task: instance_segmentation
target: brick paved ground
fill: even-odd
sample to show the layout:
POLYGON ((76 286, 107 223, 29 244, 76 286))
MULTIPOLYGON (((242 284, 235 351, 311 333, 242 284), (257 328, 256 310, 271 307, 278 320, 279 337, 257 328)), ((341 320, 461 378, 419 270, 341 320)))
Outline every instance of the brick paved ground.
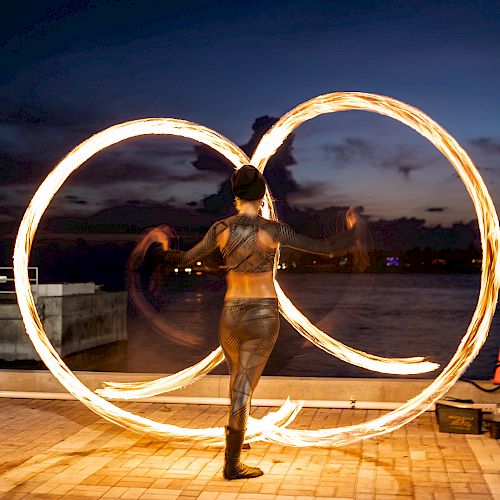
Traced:
MULTIPOLYGON (((402 499, 485 499, 500 498, 500 445, 488 436, 468 436, 438 433, 433 414, 428 412, 404 428, 385 437, 341 448, 295 448, 257 442, 242 455, 248 464, 261 466, 266 475, 251 480, 225 481, 220 477, 224 450, 200 445, 181 445, 158 441, 126 431, 103 420, 78 402, 54 400, 0 399, 0 499, 111 498, 146 499, 260 499, 303 500, 311 498, 402 499)), ((139 403, 123 404, 126 409, 160 420, 187 426, 220 426, 224 424, 227 408, 219 406, 139 403)), ((356 423, 379 415, 380 411, 312 409, 304 409, 291 427, 315 428, 356 423)), ((268 408, 256 408, 252 415, 260 417, 268 408)))

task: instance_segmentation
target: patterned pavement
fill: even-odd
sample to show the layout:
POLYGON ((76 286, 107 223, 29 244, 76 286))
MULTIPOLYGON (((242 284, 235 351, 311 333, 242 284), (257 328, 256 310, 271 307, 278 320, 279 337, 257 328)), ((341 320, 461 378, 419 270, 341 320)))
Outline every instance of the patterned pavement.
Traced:
MULTIPOLYGON (((405 427, 389 435, 344 447, 332 448, 295 448, 260 442, 242 454, 245 463, 263 468, 264 476, 248 480, 226 481, 222 479, 223 449, 194 444, 176 444, 159 441, 127 431, 100 418, 78 402, 63 400, 0 399, 0 498, 8 500, 21 499, 67 499, 111 498, 134 499, 259 499, 302 500, 314 498, 368 499, 500 499, 500 444, 487 435, 475 436, 439 433, 433 413, 426 413, 405 427)), ((142 415, 182 426, 223 426, 226 419, 227 407, 219 406, 148 403, 127 403, 120 406, 142 415)), ((379 410, 344 410, 305 408, 291 426, 295 428, 318 428, 352 424, 381 415, 379 410)), ((270 408, 258 407, 252 410, 252 416, 261 417, 270 408)))

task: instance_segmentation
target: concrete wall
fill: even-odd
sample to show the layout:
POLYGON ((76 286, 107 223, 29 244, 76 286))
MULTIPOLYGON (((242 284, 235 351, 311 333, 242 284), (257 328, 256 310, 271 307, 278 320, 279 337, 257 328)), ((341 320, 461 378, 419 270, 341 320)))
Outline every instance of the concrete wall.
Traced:
MULTIPOLYGON (((284 377, 262 376, 253 396, 254 399, 271 399, 284 400, 288 396, 295 400, 340 401, 351 401, 351 397, 358 402, 404 402, 415 396, 433 381, 422 379, 382 379, 295 377, 284 377)), ((12 391, 16 392, 35 391, 51 393, 63 393, 67 392, 48 370, 0 370, 0 391, 12 391)), ((197 382, 185 388, 164 394, 170 396, 201 398, 227 398, 229 394, 229 375, 207 375, 197 382)), ((160 377, 162 374, 150 374, 103 372, 74 371, 80 381, 92 390, 101 387, 103 381, 118 381, 122 382, 151 380, 160 377)), ((460 381, 448 392, 447 396, 463 399, 470 399, 477 403, 500 403, 500 391, 489 393, 482 392, 469 383, 460 381)), ((489 386, 486 381, 478 381, 481 386, 489 386)))
POLYGON ((72 353, 109 343, 127 339, 127 292, 106 293, 102 292, 86 295, 73 295, 62 298, 62 314, 61 347, 63 356, 72 353))
MULTIPOLYGON (((53 346, 58 352, 62 356, 110 343, 127 339, 126 323, 127 319, 127 292, 99 292, 79 295, 40 297, 37 304, 37 308, 45 330, 53 346)), ((0 360, 8 361, 31 360, 39 361, 40 359, 26 333, 17 304, 0 304, 0 360)))
MULTIPOLYGON (((0 304, 0 360, 10 361, 21 360, 38 360, 40 359, 26 333, 17 304, 0 304)), ((49 339, 58 350, 57 331, 59 330, 52 319, 46 329, 49 339), (57 334, 54 339, 53 333, 57 334)))

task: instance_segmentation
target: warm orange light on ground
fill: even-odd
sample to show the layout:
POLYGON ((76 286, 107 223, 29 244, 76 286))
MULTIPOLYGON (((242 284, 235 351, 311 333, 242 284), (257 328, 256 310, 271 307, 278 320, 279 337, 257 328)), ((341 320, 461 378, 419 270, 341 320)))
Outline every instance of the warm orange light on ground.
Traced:
MULTIPOLYGON (((103 399, 83 385, 66 366, 48 340, 38 316, 29 284, 27 269, 31 247, 40 220, 52 198, 72 172, 93 155, 111 145, 130 138, 148 134, 173 135, 189 138, 210 146, 223 155, 238 168, 245 163, 251 163, 263 171, 268 160, 295 128, 306 121, 322 114, 356 109, 379 113, 395 119, 411 127, 432 142, 450 161, 462 179, 472 199, 478 216, 483 252, 481 288, 477 306, 468 329, 455 354, 439 376, 421 393, 397 409, 379 418, 354 426, 313 431, 290 430, 286 428, 301 406, 287 401, 278 411, 258 420, 249 421, 248 440, 265 439, 297 446, 344 444, 390 432, 406 424, 427 409, 448 390, 478 353, 488 334, 498 295, 500 267, 498 260, 499 224, 493 203, 477 170, 467 154, 448 133, 421 111, 394 99, 378 95, 346 92, 323 95, 301 104, 281 118, 262 139, 251 160, 235 145, 216 132, 196 124, 180 120, 159 118, 133 121, 111 127, 95 135, 77 147, 54 168, 35 194, 22 220, 16 241, 14 263, 18 302, 27 332, 41 358, 54 375, 71 393, 95 412, 107 419, 130 429, 151 434, 162 438, 195 439, 214 444, 223 443, 222 428, 188 429, 152 421, 123 410, 103 399)), ((285 295, 275 279, 282 314, 301 334, 326 351, 350 363, 379 372, 405 374, 422 373, 435 369, 437 365, 419 358, 388 359, 367 354, 342 344, 315 327, 297 310, 285 295)), ((172 389, 175 382, 168 378, 151 382, 161 393, 172 389)), ((198 377, 201 362, 185 371, 184 381, 198 377)), ((271 199, 266 192, 265 217, 276 219, 271 199)), ((132 384, 126 389, 136 396, 142 390, 149 389, 132 384)), ((274 269, 275 274, 280 257, 277 251, 274 269)), ((118 388, 114 389, 122 396, 127 395, 118 388)))

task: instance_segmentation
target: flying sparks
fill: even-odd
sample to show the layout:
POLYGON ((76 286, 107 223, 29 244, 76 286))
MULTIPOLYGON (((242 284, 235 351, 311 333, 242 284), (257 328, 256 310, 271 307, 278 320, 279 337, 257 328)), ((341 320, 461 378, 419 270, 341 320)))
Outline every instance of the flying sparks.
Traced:
MULTIPOLYGON (((27 269, 31 247, 40 220, 52 198, 72 172, 93 155, 111 145, 130 138, 148 134, 175 135, 196 140, 213 148, 224 156, 237 168, 244 164, 251 163, 263 171, 268 160, 290 134, 302 123, 322 114, 350 110, 362 110, 379 113, 397 120, 411 127, 434 144, 450 161, 462 179, 471 197, 478 216, 483 252, 481 288, 477 306, 468 329, 450 362, 433 382, 418 395, 397 409, 379 418, 354 426, 313 431, 293 430, 287 428, 300 409, 300 403, 293 403, 287 400, 281 408, 259 420, 253 419, 249 422, 248 441, 262 439, 297 446, 346 444, 390 432, 406 424, 424 411, 449 390, 477 354, 486 339, 495 308, 500 280, 498 258, 499 236, 499 222, 493 203, 477 170, 467 154, 447 132, 421 111, 392 98, 370 94, 345 92, 323 95, 301 104, 285 115, 264 135, 251 160, 235 145, 216 132, 201 126, 181 120, 157 118, 133 121, 111 127, 95 135, 77 147, 55 167, 36 192, 22 220, 16 241, 14 263, 17 298, 27 332, 41 358, 57 379, 77 398, 95 412, 113 422, 136 431, 147 433, 161 438, 194 439, 213 444, 222 444, 222 428, 188 429, 157 422, 132 414, 106 401, 83 385, 66 366, 48 340, 36 310, 29 283, 27 269)), ((437 368, 436 364, 428 362, 421 358, 382 358, 359 351, 340 343, 312 325, 289 301, 275 280, 282 315, 304 336, 327 352, 350 363, 372 370, 388 373, 409 374, 426 372, 437 368)), ((176 382, 167 377, 146 384, 146 388, 131 384, 126 390, 146 391, 156 383, 155 390, 172 390, 176 382)), ((187 382, 204 368, 206 359, 184 371, 183 382, 187 382)), ((276 220, 271 197, 266 193, 263 216, 276 220)), ((279 256, 278 248, 274 269, 275 277, 279 256)))

